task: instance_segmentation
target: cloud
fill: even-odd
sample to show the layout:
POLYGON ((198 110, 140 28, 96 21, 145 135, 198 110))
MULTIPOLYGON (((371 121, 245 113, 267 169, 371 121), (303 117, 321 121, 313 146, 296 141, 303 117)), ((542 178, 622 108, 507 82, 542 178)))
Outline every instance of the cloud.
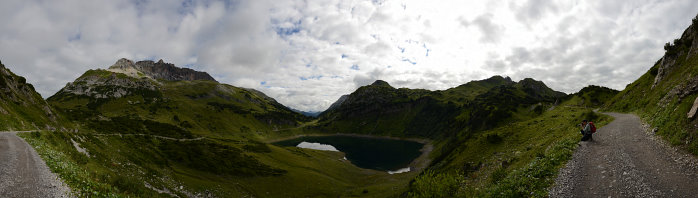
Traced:
POLYGON ((549 14, 553 14, 557 12, 558 8, 555 1, 543 0, 529 0, 519 5, 515 4, 522 1, 511 2, 510 7, 516 14, 516 18, 522 22, 527 24, 536 22, 547 16, 549 14))
POLYGON ((448 88, 494 75, 508 75, 515 79, 530 77, 542 80, 552 88, 571 93, 591 83, 621 89, 641 75, 663 54, 663 44, 678 37, 696 15, 698 2, 689 0, 655 1, 578 1, 460 1, 452 0, 433 2, 415 0, 393 1, 304 1, 300 0, 180 1, 161 0, 141 1, 36 1, 8 0, 0 2, 0 17, 4 22, 0 29, 0 60, 15 73, 26 77, 44 97, 48 97, 89 69, 106 68, 122 57, 135 60, 158 59, 209 73, 222 83, 257 89, 293 108, 308 111, 323 111, 338 98, 378 79, 387 80, 392 86, 435 90, 448 88))
POLYGON ((500 25, 495 24, 492 20, 493 20, 493 15, 489 13, 485 14, 481 15, 471 21, 466 21, 468 20, 461 19, 461 24, 467 27, 473 25, 477 26, 481 31, 482 35, 480 41, 484 43, 498 43, 501 35, 501 31, 504 31, 504 27, 500 25))

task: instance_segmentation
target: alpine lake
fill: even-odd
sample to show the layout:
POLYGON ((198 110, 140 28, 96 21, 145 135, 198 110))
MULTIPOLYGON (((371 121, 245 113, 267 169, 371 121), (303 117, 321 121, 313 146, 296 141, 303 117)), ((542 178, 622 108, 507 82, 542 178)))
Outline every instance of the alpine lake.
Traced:
POLYGON ((304 136, 272 143, 277 146, 298 147, 317 149, 319 148, 312 148, 312 146, 319 147, 320 150, 334 150, 334 148, 339 151, 345 153, 345 158, 357 167, 382 171, 387 171, 391 173, 408 172, 410 163, 422 154, 420 150, 425 144, 413 141, 374 137, 339 135, 332 135, 330 136, 304 136), (303 145, 311 145, 309 148, 303 145))

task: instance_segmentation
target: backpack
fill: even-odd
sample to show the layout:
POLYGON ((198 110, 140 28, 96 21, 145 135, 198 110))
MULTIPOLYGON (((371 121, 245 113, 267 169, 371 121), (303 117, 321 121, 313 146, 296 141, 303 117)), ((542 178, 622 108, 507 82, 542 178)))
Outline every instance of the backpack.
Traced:
POLYGON ((596 132, 596 128, 593 122, 589 122, 590 128, 591 129, 591 133, 595 133, 596 132))

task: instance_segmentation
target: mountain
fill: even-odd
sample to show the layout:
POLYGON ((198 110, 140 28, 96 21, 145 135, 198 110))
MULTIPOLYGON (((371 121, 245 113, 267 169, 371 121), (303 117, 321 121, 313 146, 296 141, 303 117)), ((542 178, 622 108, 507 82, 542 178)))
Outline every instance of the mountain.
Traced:
POLYGON ((26 82, 26 79, 13 73, 0 62, 0 131, 11 130, 54 130, 58 128, 62 128, 62 119, 46 101, 37 93, 32 85, 26 82))
POLYGON ((698 120, 695 119, 696 109, 698 109, 698 56, 698 15, 689 27, 682 33, 681 37, 665 45, 665 53, 647 72, 606 103, 606 110, 629 112, 635 112, 645 121, 652 126, 657 134, 663 137, 673 144, 681 146, 694 154, 698 154, 698 140, 694 139, 698 136, 698 120))
POLYGON ((566 104, 576 106, 589 107, 593 107, 597 108, 602 106, 609 101, 620 92, 620 91, 605 87, 593 85, 586 86, 576 93, 569 95, 571 97, 567 100, 566 104))
POLYGON ((518 82, 513 82, 509 77, 493 76, 493 77, 478 81, 473 81, 457 87, 440 91, 432 91, 420 89, 395 88, 385 81, 378 80, 371 84, 358 88, 355 92, 342 97, 324 112, 320 116, 318 128, 322 131, 326 131, 407 137, 443 138, 450 137, 464 130, 468 131, 479 130, 490 128, 510 119, 516 119, 524 114, 535 114, 531 108, 536 105, 551 104, 560 99, 565 98, 566 94, 552 90, 543 83, 532 79, 524 79, 518 82))
POLYGON ((319 116, 322 112, 323 111, 303 111, 291 108, 292 111, 299 113, 306 116, 315 118, 319 116))
POLYGON ((257 90, 237 87, 219 83, 207 73, 177 67, 170 63, 147 61, 134 62, 126 59, 120 59, 106 70, 99 69, 87 71, 73 82, 69 83, 54 95, 46 99, 51 105, 64 112, 73 120, 100 132, 129 133, 151 133, 170 137, 190 137, 198 135, 214 135, 224 137, 236 137, 262 135, 256 131, 270 131, 297 126, 300 121, 307 120, 306 117, 293 111, 257 90), (112 126, 119 126, 119 132, 112 126), (149 130, 162 128, 167 130, 149 130))
POLYGON ((188 68, 180 68, 170 63, 165 63, 161 58, 157 63, 149 60, 139 61, 135 63, 129 59, 122 58, 113 65, 109 67, 109 71, 126 74, 132 77, 140 77, 145 76, 161 80, 174 81, 187 80, 191 81, 196 80, 205 80, 217 82, 216 80, 207 73, 193 70, 188 68))

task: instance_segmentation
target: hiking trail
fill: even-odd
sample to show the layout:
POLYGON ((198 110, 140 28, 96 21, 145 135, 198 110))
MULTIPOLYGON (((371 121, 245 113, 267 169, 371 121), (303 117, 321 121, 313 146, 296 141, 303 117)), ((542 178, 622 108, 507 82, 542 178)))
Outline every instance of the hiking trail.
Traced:
POLYGON ((50 171, 45 162, 41 159, 33 148, 22 139, 16 136, 16 132, 0 132, 0 197, 70 197, 70 190, 55 174, 50 171))
POLYGON ((560 170, 559 174, 549 192, 550 197, 695 197, 698 193, 698 160, 693 156, 668 145, 657 136, 645 129, 637 116, 632 114, 605 113, 616 118, 614 121, 599 129, 593 136, 593 141, 587 142, 580 142, 579 146, 565 167, 560 170))

